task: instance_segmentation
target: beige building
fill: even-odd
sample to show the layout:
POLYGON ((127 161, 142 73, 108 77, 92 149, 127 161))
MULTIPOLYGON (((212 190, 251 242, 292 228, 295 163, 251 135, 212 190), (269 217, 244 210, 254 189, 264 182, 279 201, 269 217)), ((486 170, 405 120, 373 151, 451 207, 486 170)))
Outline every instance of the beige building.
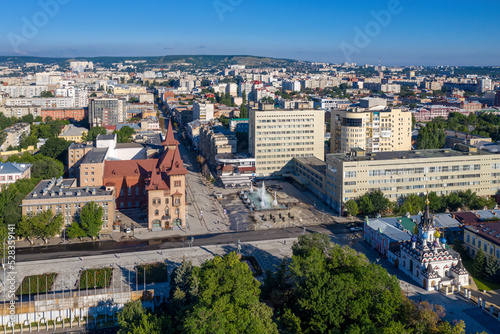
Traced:
POLYGON ((22 215, 32 216, 44 211, 51 210, 56 215, 61 213, 64 217, 65 226, 69 226, 75 219, 75 217, 85 205, 87 203, 93 201, 103 208, 104 212, 103 217, 103 231, 111 231, 113 227, 115 207, 115 191, 113 187, 95 187, 91 188, 87 187, 76 187, 77 183, 77 179, 54 179, 50 180, 44 180, 39 183, 32 192, 30 192, 22 202, 22 215))
POLYGON ((232 154, 237 153, 237 139, 235 134, 222 126, 214 126, 206 125, 200 127, 199 134, 199 153, 212 164, 216 163, 215 157, 220 154, 232 154))
POLYGON ((249 151, 256 160, 256 172, 258 176, 279 175, 288 174, 293 172, 292 158, 297 157, 315 157, 324 161, 324 111, 311 109, 275 109, 273 105, 259 104, 259 109, 251 108, 249 114, 249 151))
POLYGON ((66 125, 62 130, 61 133, 58 137, 66 140, 72 142, 82 142, 82 137, 88 133, 88 129, 81 127, 77 127, 72 124, 68 124, 70 125, 66 125))
POLYGON ((385 152, 366 154, 362 149, 354 149, 350 154, 329 154, 326 159, 327 171, 326 201, 333 208, 337 210, 348 200, 357 198, 366 193, 376 190, 381 190, 387 198, 393 201, 411 194, 422 194, 427 192, 436 192, 438 196, 460 191, 470 190, 480 196, 493 196, 500 190, 500 155, 490 153, 486 151, 478 151, 473 147, 461 145, 462 151, 446 149, 394 152, 385 152))
POLYGON ((83 159, 87 153, 91 151, 95 147, 90 143, 72 143, 68 149, 68 169, 69 177, 74 178, 72 177, 77 177, 79 169, 80 164, 83 159))
POLYGON ((26 123, 17 123, 3 130, 7 135, 6 139, 1 146, 2 150, 7 150, 8 146, 16 147, 20 145, 23 136, 29 136, 31 132, 30 124, 26 123))
POLYGON ((291 176, 294 180, 305 188, 308 189, 321 199, 325 200, 326 186, 326 163, 323 161, 315 157, 309 157, 305 158, 293 158, 294 170, 291 176))
POLYGON ((481 249, 487 257, 491 255, 495 257, 500 263, 500 222, 496 221, 474 222, 469 223, 465 221, 464 224, 464 241, 467 251, 472 257, 476 256, 477 252, 481 249))
POLYGON ((331 110, 331 153, 348 153, 353 148, 360 148, 364 150, 368 153, 375 152, 400 151, 411 150, 411 141, 412 121, 411 112, 398 109, 393 109, 382 106, 379 106, 368 109, 360 108, 352 108, 345 110, 331 110))

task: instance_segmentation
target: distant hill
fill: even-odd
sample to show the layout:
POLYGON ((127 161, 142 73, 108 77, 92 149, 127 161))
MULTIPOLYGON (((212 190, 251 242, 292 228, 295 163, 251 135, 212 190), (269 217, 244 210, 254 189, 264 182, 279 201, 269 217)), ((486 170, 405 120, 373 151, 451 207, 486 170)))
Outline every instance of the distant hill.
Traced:
POLYGON ((0 56, 0 63, 11 62, 18 65, 22 65, 28 62, 47 64, 60 64, 68 62, 70 60, 85 60, 94 62, 94 64, 100 64, 105 66, 114 63, 124 62, 126 60, 136 61, 141 60, 145 60, 148 65, 171 65, 187 63, 200 67, 208 67, 222 65, 245 65, 252 67, 264 64, 273 64, 277 65, 281 64, 286 65, 297 61, 290 59, 282 59, 244 55, 167 55, 169 56, 149 57, 88 57, 66 58, 52 58, 24 56, 0 56))

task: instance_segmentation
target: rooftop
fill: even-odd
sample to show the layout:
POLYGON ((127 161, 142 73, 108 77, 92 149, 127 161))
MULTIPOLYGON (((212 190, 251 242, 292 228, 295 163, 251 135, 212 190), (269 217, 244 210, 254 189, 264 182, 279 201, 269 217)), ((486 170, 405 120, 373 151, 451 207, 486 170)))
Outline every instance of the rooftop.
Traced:
POLYGON ((94 187, 74 187, 77 183, 76 179, 63 179, 62 177, 58 179, 44 180, 40 181, 33 191, 28 194, 25 200, 51 198, 61 198, 93 196, 101 196, 112 195, 114 191, 109 191, 104 188, 94 187))
POLYGON ((5 162, 7 163, 0 162, 0 174, 4 174, 21 173, 32 166, 32 164, 23 163, 19 164, 20 163, 15 163, 5 162))
POLYGON ((301 163, 310 167, 314 169, 318 172, 322 174, 326 174, 326 163, 319 159, 315 157, 303 157, 297 158, 296 156, 295 160, 299 161, 301 163))
POLYGON ((88 129, 81 127, 70 126, 65 132, 61 133, 60 137, 61 136, 82 136, 83 133, 88 131, 88 129))
POLYGON ((101 135, 101 134, 97 136, 97 140, 112 140, 114 139, 114 135, 113 134, 107 135, 101 135))
POLYGON ((495 221, 493 222, 483 222, 466 224, 465 228, 470 231, 474 232, 480 236, 496 244, 496 245, 500 245, 500 221, 495 221))
POLYGON ((100 163, 104 161, 108 148, 94 148, 88 152, 83 159, 81 163, 81 164, 92 163, 100 163))
POLYGON ((406 151, 382 152, 373 153, 363 156, 354 156, 347 154, 339 153, 326 155, 335 159, 347 162, 352 161, 386 160, 413 159, 443 158, 467 156, 471 155, 475 156, 482 155, 491 155, 495 154, 483 150, 479 150, 476 152, 466 152, 450 149, 434 149, 430 150, 406 151))

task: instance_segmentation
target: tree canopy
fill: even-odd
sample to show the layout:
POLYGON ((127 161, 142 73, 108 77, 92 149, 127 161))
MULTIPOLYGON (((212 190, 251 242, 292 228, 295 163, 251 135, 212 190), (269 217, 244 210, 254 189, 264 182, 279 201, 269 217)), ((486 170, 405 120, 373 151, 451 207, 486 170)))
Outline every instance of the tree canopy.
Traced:
POLYGON ((432 122, 425 126, 420 129, 417 139, 417 149, 421 150, 426 149, 436 149, 444 147, 445 143, 446 136, 443 125, 432 122))

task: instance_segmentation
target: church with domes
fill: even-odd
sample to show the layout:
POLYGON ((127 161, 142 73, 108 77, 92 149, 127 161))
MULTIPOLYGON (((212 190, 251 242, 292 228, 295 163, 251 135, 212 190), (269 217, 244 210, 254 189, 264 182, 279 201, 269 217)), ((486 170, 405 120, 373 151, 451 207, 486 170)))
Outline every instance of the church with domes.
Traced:
POLYGON ((447 241, 442 233, 436 228, 436 224, 430 214, 429 209, 429 201, 427 198, 425 211, 418 226, 418 234, 414 234, 410 240, 405 241, 400 244, 400 249, 396 254, 397 258, 395 264, 405 273, 427 290, 439 289, 442 286, 450 286, 461 287, 469 285, 469 275, 462 262, 458 253, 446 247, 447 241))

